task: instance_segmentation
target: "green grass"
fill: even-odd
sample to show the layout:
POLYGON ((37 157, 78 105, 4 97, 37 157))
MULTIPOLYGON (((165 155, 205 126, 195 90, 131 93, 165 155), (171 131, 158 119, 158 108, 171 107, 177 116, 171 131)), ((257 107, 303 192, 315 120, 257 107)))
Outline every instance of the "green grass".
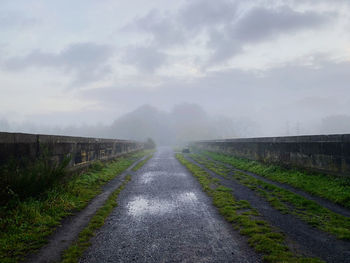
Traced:
POLYGON ((136 171, 138 170, 153 157, 153 153, 150 155, 144 160, 140 162, 132 168, 132 171, 136 171))
POLYGON ((42 153, 34 160, 24 158, 22 159, 11 159, 5 164, 0 167, 0 206, 14 207, 19 201, 32 197, 39 197, 45 195, 48 190, 63 180, 67 174, 67 167, 71 159, 68 154, 61 162, 54 162, 50 157, 50 153, 46 148, 42 147, 41 150, 42 153))
POLYGON ((62 263, 73 263, 78 262, 80 258, 84 252, 90 245, 90 239, 95 235, 95 231, 104 225, 106 219, 117 205, 117 198, 120 192, 124 189, 126 184, 131 180, 131 175, 127 175, 122 185, 111 194, 105 203, 96 213, 92 218, 89 223, 87 227, 82 230, 79 234, 78 238, 68 249, 64 251, 62 263))
POLYGON ((247 236, 249 244, 259 253, 263 255, 264 262, 324 262, 315 258, 306 258, 292 253, 286 244, 286 241, 284 235, 271 227, 268 223, 260 218, 259 214, 247 201, 243 200, 237 201, 233 195, 232 190, 221 185, 218 181, 211 177, 208 173, 198 166, 185 159, 182 154, 177 154, 176 156, 179 161, 197 178, 203 189, 212 199, 213 203, 228 222, 232 223, 235 229, 239 230, 241 234, 247 236))
POLYGON ((65 184, 59 184, 48 191, 46 195, 40 198, 29 198, 20 202, 13 208, 0 207, 0 262, 7 263, 17 262, 25 258, 26 255, 35 251, 47 242, 47 238, 61 222, 62 218, 84 208, 92 198, 101 192, 101 186, 125 170, 135 161, 149 152, 139 152, 125 157, 121 157, 114 161, 104 164, 98 162, 88 171, 79 175, 77 174, 69 178, 65 184))
POLYGON ((307 223, 321 230, 332 234, 341 239, 350 240, 350 219, 344 216, 335 213, 325 208, 313 201, 292 192, 269 183, 267 183, 254 177, 242 172, 233 172, 222 164, 213 161, 199 155, 190 155, 193 159, 207 168, 220 175, 225 175, 229 174, 233 177, 240 183, 257 192, 262 197, 269 202, 271 206, 283 213, 287 213, 295 215, 307 223))
POLYGON ((288 169, 274 165, 270 165, 226 155, 212 152, 203 152, 214 160, 229 164, 239 169, 240 169, 252 172, 277 182, 288 184, 294 187, 317 196, 324 198, 348 208, 350 208, 350 177, 336 176, 302 171, 295 169, 288 169))

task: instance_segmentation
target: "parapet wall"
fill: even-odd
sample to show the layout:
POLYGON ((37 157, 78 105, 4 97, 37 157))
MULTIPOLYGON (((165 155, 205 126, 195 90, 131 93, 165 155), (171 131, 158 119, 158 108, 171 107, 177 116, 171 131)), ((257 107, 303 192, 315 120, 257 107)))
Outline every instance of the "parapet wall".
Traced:
POLYGON ((0 166, 11 159, 27 159, 34 160, 45 150, 47 150, 53 161, 60 162, 68 155, 72 158, 68 166, 72 169, 83 167, 88 165, 95 160, 107 160, 115 158, 121 155, 143 149, 143 143, 133 141, 108 139, 90 138, 79 137, 61 136, 44 135, 17 133, 8 133, 0 132, 0 166))
POLYGON ((305 136, 277 137, 237 139, 202 141, 191 142, 191 145, 200 149, 228 154, 238 157, 252 160, 261 161, 267 163, 272 163, 309 169, 333 174, 350 176, 350 134, 343 134, 341 135, 327 135, 305 136))

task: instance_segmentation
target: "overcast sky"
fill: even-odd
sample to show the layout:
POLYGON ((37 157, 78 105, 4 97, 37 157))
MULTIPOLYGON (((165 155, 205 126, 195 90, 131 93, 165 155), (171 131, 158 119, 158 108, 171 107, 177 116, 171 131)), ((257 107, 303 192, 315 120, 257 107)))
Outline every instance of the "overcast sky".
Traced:
POLYGON ((127 1, 97 0, 0 0, 0 118, 13 122, 29 122, 47 125, 60 125, 108 123, 143 104, 151 104, 163 110, 169 110, 176 104, 185 102, 198 104, 212 114, 235 118, 246 118, 258 123, 265 134, 278 135, 283 127, 298 123, 302 126, 319 121, 333 115, 350 115, 350 0, 344 0, 240 0, 193 0, 185 1, 155 0, 131 0, 127 1))

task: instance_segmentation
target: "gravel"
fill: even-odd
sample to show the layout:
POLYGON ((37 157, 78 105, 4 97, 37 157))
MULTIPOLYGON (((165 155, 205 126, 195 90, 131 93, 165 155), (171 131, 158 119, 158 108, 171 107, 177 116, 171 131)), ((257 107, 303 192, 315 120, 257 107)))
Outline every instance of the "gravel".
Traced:
POLYGON ((119 206, 114 210, 103 226, 92 240, 92 244, 84 254, 80 261, 85 263, 90 262, 197 262, 261 262, 261 258, 248 246, 246 240, 237 232, 220 216, 207 195, 202 191, 201 187, 194 177, 177 161, 171 148, 158 148, 153 158, 148 161, 143 167, 134 174, 132 179, 118 197, 119 206))

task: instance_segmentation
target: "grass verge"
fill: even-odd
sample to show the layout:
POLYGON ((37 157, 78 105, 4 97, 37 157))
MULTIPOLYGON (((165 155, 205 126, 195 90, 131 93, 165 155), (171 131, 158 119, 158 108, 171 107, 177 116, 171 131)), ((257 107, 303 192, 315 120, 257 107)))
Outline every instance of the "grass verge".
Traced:
POLYGON ((275 230, 265 221, 260 218, 259 213, 245 200, 236 201, 232 193, 232 189, 224 187, 201 168, 185 159, 182 154, 177 154, 176 158, 197 178, 203 189, 212 199, 213 203, 228 222, 232 223, 235 229, 239 230, 241 234, 247 236, 249 244, 259 253, 263 255, 264 262, 308 262, 312 263, 317 262, 324 262, 315 258, 308 258, 296 255, 291 252, 286 244, 285 238, 283 234, 275 230))
POLYGON ((135 166, 132 168, 132 171, 136 171, 138 170, 153 157, 153 153, 150 155, 144 160, 140 162, 135 166))
POLYGON ((196 154, 191 156, 195 161, 203 165, 217 174, 226 176, 229 174, 239 182, 239 183, 244 185, 256 192, 271 204, 271 206, 283 213, 293 214, 305 222, 321 230, 334 235, 339 239, 350 240, 350 219, 346 217, 333 212, 328 209, 323 207, 315 202, 292 192, 269 183, 263 181, 242 172, 233 172, 222 164, 218 163, 196 154))
POLYGON ((144 151, 129 155, 108 163, 97 163, 91 167, 88 171, 82 174, 77 174, 71 177, 63 184, 58 184, 48 191, 46 195, 40 198, 29 198, 20 202, 13 208, 0 207, 0 262, 5 263, 9 263, 18 262, 24 259, 26 255, 33 252, 42 246, 47 242, 47 238, 61 222, 62 218, 84 208, 92 198, 101 192, 101 186, 116 176, 124 171, 135 161, 149 152, 144 151))
POLYGON ((215 160, 232 165, 236 168, 252 172, 277 182, 288 184, 294 187, 317 196, 324 198, 348 208, 350 208, 350 177, 340 177, 323 174, 314 173, 292 169, 288 169, 274 165, 263 164, 258 162, 217 153, 211 152, 202 152, 206 155, 215 160))
POLYGON ((63 258, 62 263, 74 263, 78 262, 83 253, 90 245, 90 240, 94 235, 96 230, 97 230, 104 225, 106 219, 117 205, 117 198, 120 192, 124 189, 126 184, 131 180, 131 175, 127 175, 121 186, 112 193, 109 197, 105 203, 96 213, 89 222, 88 226, 81 231, 78 237, 78 240, 73 243, 63 254, 63 258))

